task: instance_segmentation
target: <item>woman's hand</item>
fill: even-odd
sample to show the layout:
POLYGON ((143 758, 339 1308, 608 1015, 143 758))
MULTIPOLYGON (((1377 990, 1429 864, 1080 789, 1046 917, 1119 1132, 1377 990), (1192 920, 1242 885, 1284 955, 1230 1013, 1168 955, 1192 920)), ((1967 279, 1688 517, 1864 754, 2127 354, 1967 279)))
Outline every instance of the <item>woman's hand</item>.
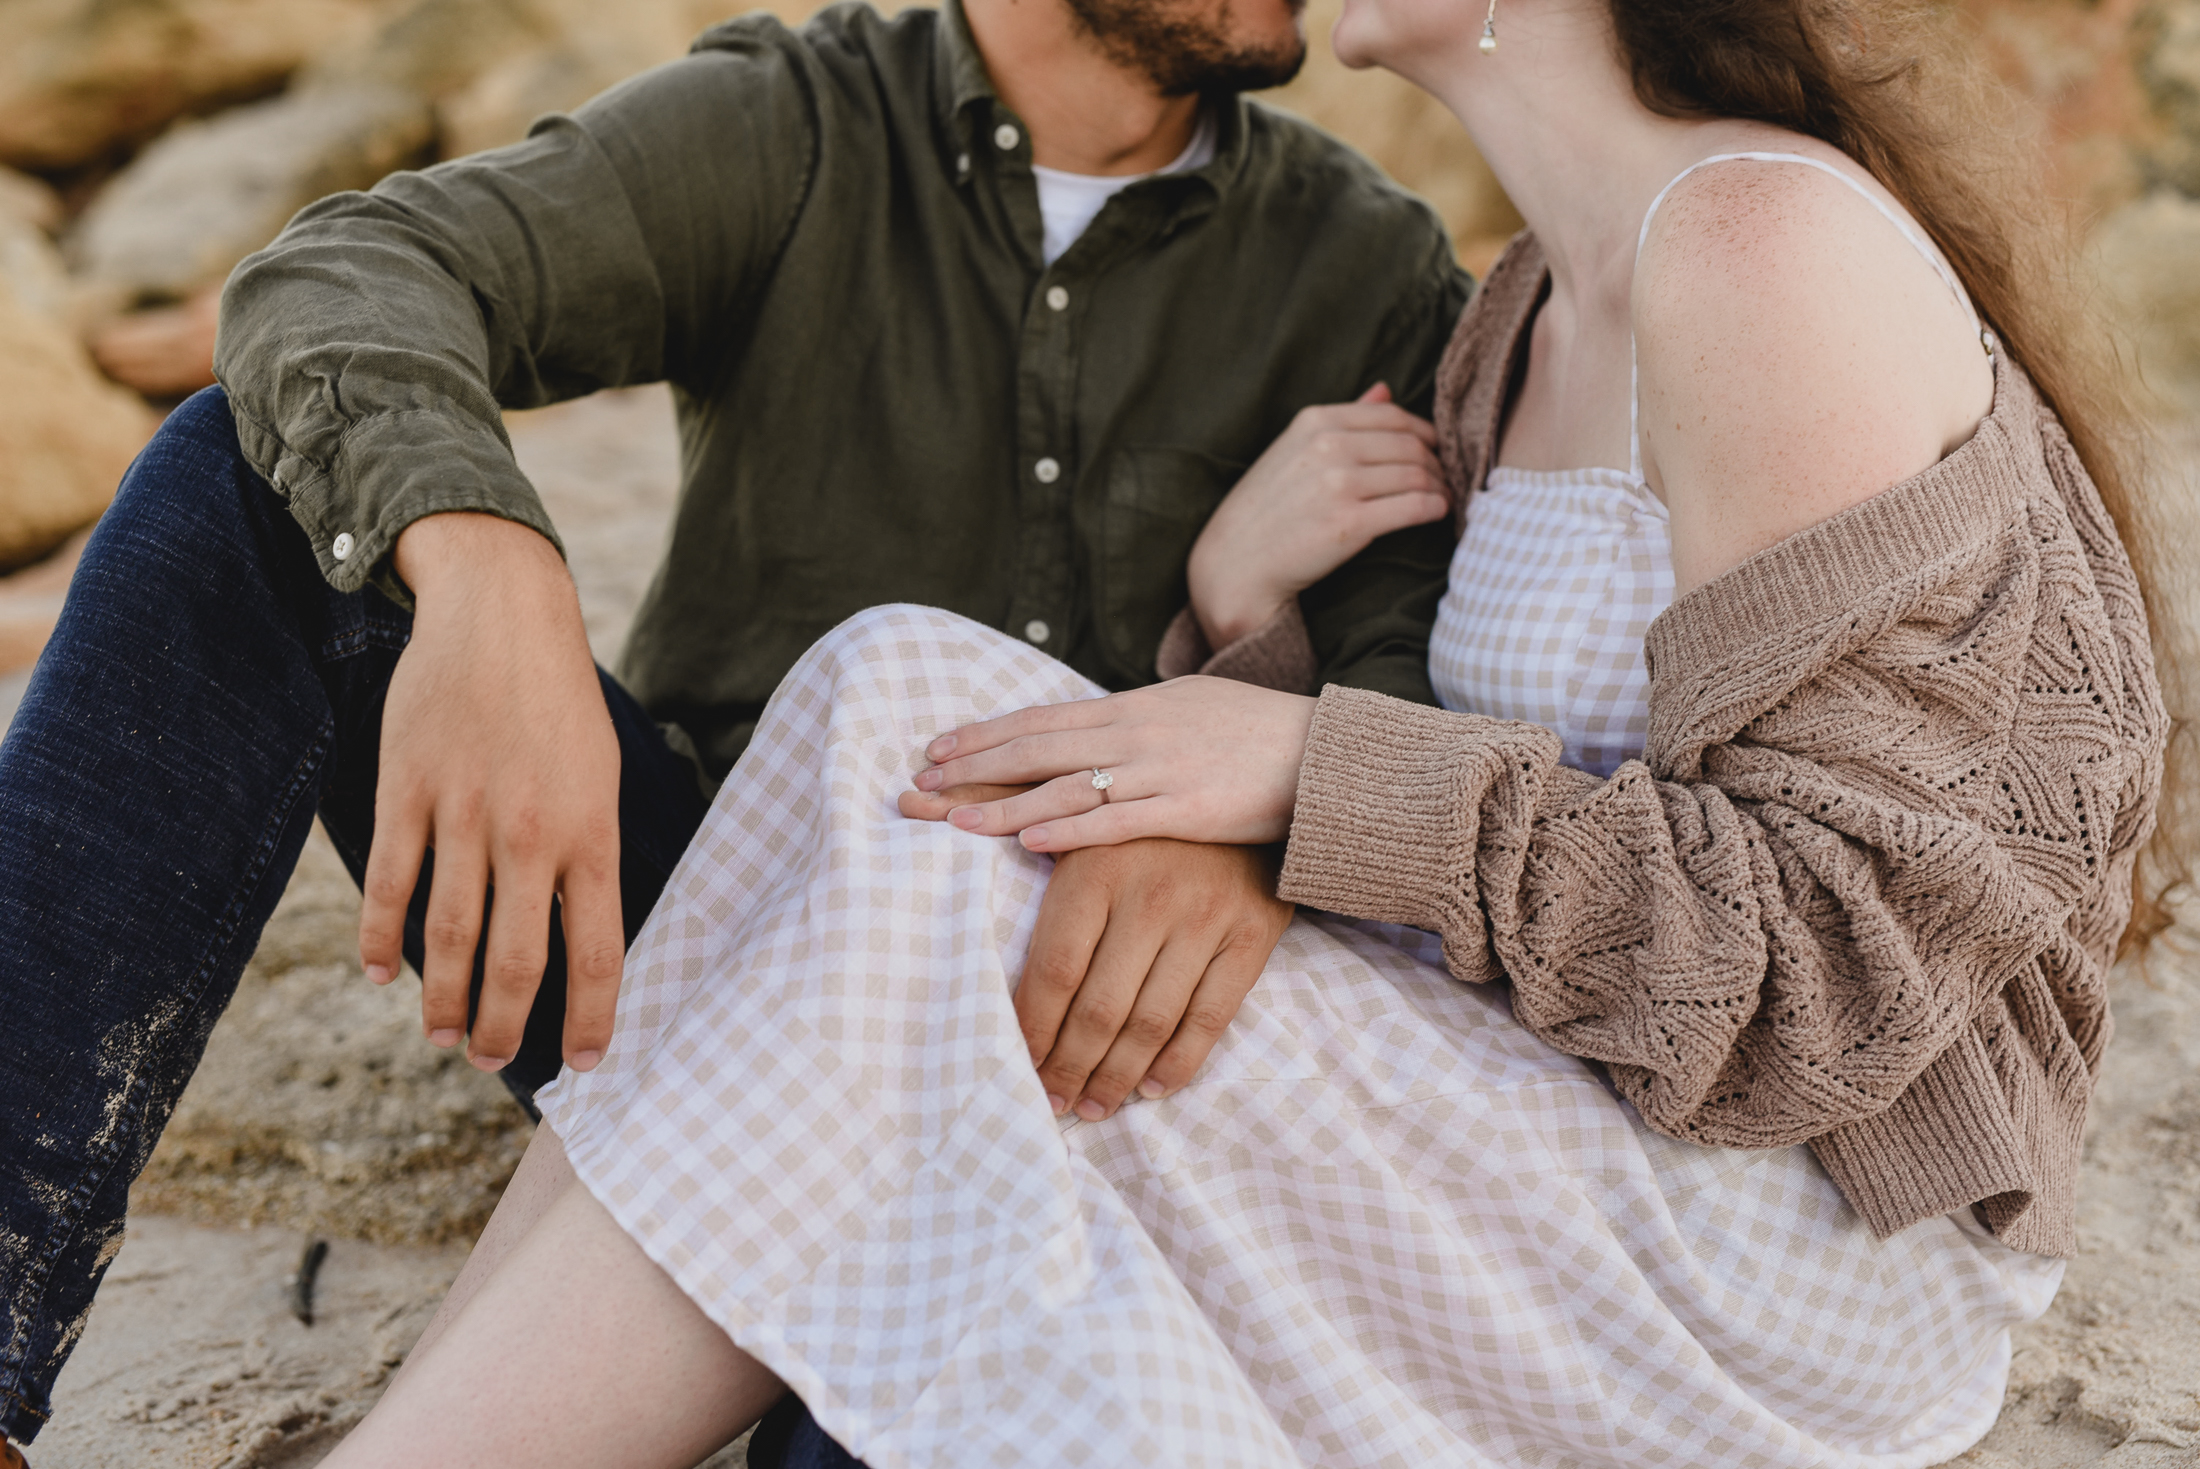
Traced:
MULTIPOLYGON (((955 826, 984 835, 1021 834, 1023 845, 1034 851, 1059 852, 1156 836, 1205 843, 1265 844, 1286 838, 1316 700, 1226 679, 1196 676, 1093 700, 1035 707, 942 735, 925 752, 934 763, 913 782, 926 796, 957 786, 1031 786, 1026 791, 955 807, 947 817, 955 826), (1114 778, 1105 791, 1092 784, 1096 767, 1114 778)), ((915 815, 933 803, 916 796, 903 798, 904 812, 915 815)))
POLYGON ((1218 650, 1260 627, 1300 592, 1332 572, 1379 536, 1440 518, 1449 511, 1431 425, 1392 403, 1387 386, 1378 383, 1354 403, 1304 408, 1217 508, 1191 552, 1188 569, 1192 606, 1211 647, 1218 650))

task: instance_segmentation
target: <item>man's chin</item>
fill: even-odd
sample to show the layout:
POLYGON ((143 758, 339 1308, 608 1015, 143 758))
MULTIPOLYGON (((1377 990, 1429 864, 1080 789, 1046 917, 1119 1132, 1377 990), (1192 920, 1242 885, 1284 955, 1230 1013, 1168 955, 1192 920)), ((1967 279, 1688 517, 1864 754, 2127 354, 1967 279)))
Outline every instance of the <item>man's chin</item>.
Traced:
POLYGON ((1261 91, 1283 86, 1295 78, 1303 67, 1309 50, 1304 36, 1297 36, 1292 44, 1265 50, 1246 49, 1207 59, 1204 65, 1172 76, 1155 78, 1166 95, 1220 95, 1261 91))

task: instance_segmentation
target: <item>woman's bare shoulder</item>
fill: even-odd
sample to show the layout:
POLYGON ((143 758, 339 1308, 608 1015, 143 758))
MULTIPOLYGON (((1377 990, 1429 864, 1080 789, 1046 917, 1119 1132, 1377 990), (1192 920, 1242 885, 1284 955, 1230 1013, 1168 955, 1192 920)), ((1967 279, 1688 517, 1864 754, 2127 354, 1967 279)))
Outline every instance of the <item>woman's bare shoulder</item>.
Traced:
POLYGON ((1635 279, 1633 300, 1644 464, 1673 513, 1676 573, 1684 587, 1698 584, 1757 551, 1922 471, 1967 437, 1991 404, 1991 375, 1966 309, 1926 257, 1865 194, 1819 167, 1789 162, 1735 162, 1701 168, 1677 184, 1650 225, 1635 279))

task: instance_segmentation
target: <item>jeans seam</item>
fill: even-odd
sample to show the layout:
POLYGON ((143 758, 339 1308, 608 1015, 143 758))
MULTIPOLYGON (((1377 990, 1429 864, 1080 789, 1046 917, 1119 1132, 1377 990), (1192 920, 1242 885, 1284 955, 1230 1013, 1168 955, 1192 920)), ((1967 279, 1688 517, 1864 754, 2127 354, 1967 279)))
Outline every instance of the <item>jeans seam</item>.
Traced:
MULTIPOLYGON (((0 1390, 22 1413, 45 1422, 49 1415, 32 1407, 22 1388, 30 1345, 53 1270, 126 1143, 140 1131, 147 1084, 142 1073, 126 1081, 116 1123, 103 1144, 89 1152, 76 1184, 70 1189, 44 1242, 34 1254, 15 1303, 17 1322, 4 1354, 0 1354, 0 1390)), ((220 955, 235 938, 251 894, 258 890, 295 807, 325 762, 334 730, 325 728, 303 755, 273 808, 250 863, 230 903, 217 920, 215 935, 183 990, 188 1013, 197 1010, 220 955)))

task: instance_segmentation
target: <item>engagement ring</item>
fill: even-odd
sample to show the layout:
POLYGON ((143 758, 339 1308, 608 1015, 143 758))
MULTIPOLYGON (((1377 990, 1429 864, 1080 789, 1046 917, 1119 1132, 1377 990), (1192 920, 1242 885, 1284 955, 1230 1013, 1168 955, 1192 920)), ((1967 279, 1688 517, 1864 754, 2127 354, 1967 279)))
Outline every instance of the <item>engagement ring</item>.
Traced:
POLYGON ((1092 772, 1091 784, 1094 789, 1100 792, 1104 804, 1108 799, 1107 792, 1114 783, 1114 775, 1095 767, 1092 772))

